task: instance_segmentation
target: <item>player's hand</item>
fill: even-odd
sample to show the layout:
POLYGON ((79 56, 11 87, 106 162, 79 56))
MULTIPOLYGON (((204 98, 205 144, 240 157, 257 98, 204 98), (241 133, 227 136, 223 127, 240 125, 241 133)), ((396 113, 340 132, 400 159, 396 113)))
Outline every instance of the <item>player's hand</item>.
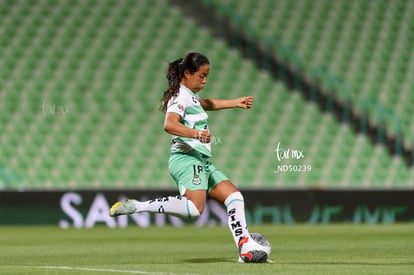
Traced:
POLYGON ((253 96, 242 96, 244 97, 237 98, 236 101, 236 107, 246 109, 250 109, 252 106, 254 100, 253 96))
POLYGON ((211 141, 211 135, 208 131, 200 130, 198 131, 197 131, 196 135, 196 139, 200 140, 203 143, 210 143, 211 141))

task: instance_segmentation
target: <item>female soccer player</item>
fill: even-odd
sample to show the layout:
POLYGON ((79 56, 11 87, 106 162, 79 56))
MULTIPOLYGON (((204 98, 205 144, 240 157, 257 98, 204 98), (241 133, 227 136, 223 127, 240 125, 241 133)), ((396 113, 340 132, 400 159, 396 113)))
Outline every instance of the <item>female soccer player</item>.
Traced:
POLYGON ((207 197, 217 200, 226 206, 228 217, 228 224, 237 247, 241 242, 248 242, 249 234, 246 223, 244 204, 244 199, 242 195, 229 178, 213 165, 210 160, 211 154, 211 142, 212 136, 209 131, 207 122, 208 116, 206 111, 234 108, 248 109, 252 107, 253 96, 244 96, 239 98, 226 100, 210 99, 201 99, 198 94, 206 85, 211 63, 205 56, 199 53, 189 53, 184 58, 180 58, 169 64, 167 73, 168 87, 162 98, 160 109, 165 113, 164 130, 172 135, 171 150, 169 161, 169 172, 176 182, 180 195, 176 197, 164 197, 142 202, 132 199, 115 203, 110 210, 110 216, 115 216, 142 212, 163 213, 174 215, 191 219, 196 218, 203 212, 207 197))

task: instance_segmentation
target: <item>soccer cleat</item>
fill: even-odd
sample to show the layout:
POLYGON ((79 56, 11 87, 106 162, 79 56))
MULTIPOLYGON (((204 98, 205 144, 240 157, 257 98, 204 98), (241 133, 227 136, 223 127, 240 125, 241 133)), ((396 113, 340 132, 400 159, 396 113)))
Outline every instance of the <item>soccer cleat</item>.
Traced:
POLYGON ((247 237, 242 237, 239 239, 238 246, 239 256, 238 263, 245 263, 245 262, 242 257, 246 255, 241 254, 241 250, 243 245, 247 243, 249 240, 249 238, 247 237))
POLYGON ((137 208, 136 207, 137 200, 131 199, 120 202, 116 202, 110 209, 109 214, 112 218, 113 217, 121 215, 127 215, 131 214, 136 213, 137 208))
POLYGON ((255 241, 255 239, 248 237, 241 237, 238 243, 239 259, 240 257, 239 262, 241 262, 240 259, 244 262, 247 263, 260 263, 267 262, 268 255, 270 252, 270 247, 268 252, 267 248, 259 244, 255 241))
MULTIPOLYGON (((238 245, 238 249, 240 254, 241 246, 244 244, 248 242, 248 237, 241 237, 239 240, 238 245)), ((241 256, 240 255, 239 253, 238 263, 245 263, 241 256)))
POLYGON ((240 237, 238 244, 239 250, 241 247, 241 246, 249 241, 249 237, 240 237))

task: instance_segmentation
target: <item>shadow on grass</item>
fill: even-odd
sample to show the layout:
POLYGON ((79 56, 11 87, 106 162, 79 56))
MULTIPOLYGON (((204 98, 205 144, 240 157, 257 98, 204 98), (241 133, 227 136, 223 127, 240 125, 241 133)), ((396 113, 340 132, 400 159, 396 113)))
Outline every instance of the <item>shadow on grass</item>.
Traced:
POLYGON ((185 263, 214 263, 233 262, 237 262, 237 259, 229 260, 231 259, 215 258, 192 258, 190 259, 186 259, 182 261, 185 263))

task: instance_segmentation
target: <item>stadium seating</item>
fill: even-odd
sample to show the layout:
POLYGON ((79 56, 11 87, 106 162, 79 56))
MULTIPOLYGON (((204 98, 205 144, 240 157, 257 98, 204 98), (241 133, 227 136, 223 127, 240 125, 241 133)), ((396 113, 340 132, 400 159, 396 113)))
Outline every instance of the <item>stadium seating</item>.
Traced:
POLYGON ((351 101, 360 111, 367 112, 374 123, 385 122, 390 132, 395 134, 401 132, 406 140, 406 147, 412 147, 413 143, 412 131, 414 124, 412 117, 412 99, 411 91, 414 86, 414 58, 411 42, 414 38, 414 20, 411 15, 414 10, 414 4, 409 1, 400 0, 394 1, 349 1, 345 0, 333 1, 326 0, 306 1, 278 1, 266 0, 262 2, 229 0, 208 0, 219 8, 229 10, 241 17, 244 25, 250 25, 256 37, 261 37, 264 43, 266 39, 277 38, 290 50, 286 53, 280 53, 311 76, 318 75, 325 87, 335 89, 339 98, 351 101), (321 70, 325 72, 322 76, 316 72, 321 70))
MULTIPOLYGON (((201 51, 210 58, 212 66, 209 82, 201 96, 229 98, 250 94, 255 96, 255 107, 249 111, 236 109, 210 113, 210 126, 215 137, 213 146, 214 162, 242 188, 275 188, 330 187, 340 188, 412 186, 413 172, 399 159, 390 157, 382 146, 373 146, 364 135, 356 136, 347 125, 340 124, 328 113, 322 113, 314 103, 306 102, 299 94, 288 90, 283 83, 274 81, 267 72, 257 69, 253 61, 244 59, 236 49, 227 47, 225 41, 213 37, 206 28, 201 28, 191 19, 184 16, 180 9, 165 2, 148 0, 56 1, 41 0, 37 1, 0 1, 0 105, 2 130, 0 134, 0 189, 137 188, 174 188, 174 183, 168 174, 169 138, 162 129, 163 114, 157 110, 162 93, 166 86, 165 72, 168 62, 190 51, 201 51), (304 159, 277 161, 275 149, 278 143, 284 148, 303 151, 304 159), (312 172, 274 172, 278 165, 311 165, 312 172)), ((318 18, 317 7, 322 6, 326 17, 338 6, 354 4, 330 4, 318 0, 314 7, 309 1, 278 1, 277 16, 271 14, 273 21, 267 25, 265 18, 256 22, 269 36, 275 31, 280 31, 279 37, 299 50, 308 49, 301 55, 311 71, 315 64, 326 66, 334 54, 317 46, 320 38, 330 37, 318 28, 324 24, 317 20, 314 24, 316 39, 300 33, 307 19, 318 18), (292 18, 302 16, 306 17, 295 24, 292 18), (272 24, 286 28, 271 28, 272 24)), ((385 96, 379 99, 393 102, 403 114, 407 111, 413 85, 408 77, 414 66, 404 69, 403 84, 376 83, 383 77, 366 69, 377 66, 359 64, 359 58, 352 60, 365 76, 346 74, 340 69, 349 66, 345 61, 352 52, 334 57, 344 62, 329 67, 335 74, 337 69, 356 91, 363 90, 375 93, 376 89, 387 87, 399 88, 393 95, 398 96, 395 101, 385 96), (349 80, 359 79, 361 84, 349 80)), ((240 7, 255 13, 245 14, 246 18, 264 17, 261 11, 270 12, 274 1, 241 1, 240 7)), ((414 129, 411 118, 408 114, 403 120, 405 129, 414 129)), ((355 98, 364 98, 366 94, 355 92, 355 98)))

